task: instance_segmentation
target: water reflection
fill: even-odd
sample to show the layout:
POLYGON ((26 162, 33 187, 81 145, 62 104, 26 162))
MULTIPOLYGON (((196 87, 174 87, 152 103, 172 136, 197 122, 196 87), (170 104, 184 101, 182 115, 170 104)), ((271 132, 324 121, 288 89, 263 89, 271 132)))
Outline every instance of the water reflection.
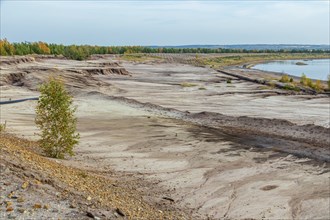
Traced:
POLYGON ((314 79, 328 80, 326 76, 330 74, 330 59, 318 59, 316 60, 297 60, 275 61, 267 63, 259 64, 258 64, 253 67, 253 69, 257 69, 267 71, 277 72, 284 73, 300 77, 303 73, 308 77, 314 79))

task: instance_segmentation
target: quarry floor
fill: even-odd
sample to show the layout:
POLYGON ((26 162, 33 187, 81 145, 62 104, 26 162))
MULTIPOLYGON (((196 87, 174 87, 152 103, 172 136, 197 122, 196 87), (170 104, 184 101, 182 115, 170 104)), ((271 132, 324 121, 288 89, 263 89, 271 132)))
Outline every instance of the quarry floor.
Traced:
MULTIPOLYGON (((1 70, 7 74, 11 72, 16 73, 33 67, 36 71, 26 75, 23 86, 16 86, 8 84, 1 86, 1 101, 21 98, 36 97, 40 94, 36 90, 38 80, 42 81, 51 74, 60 74, 74 95, 74 102, 77 107, 78 128, 81 138, 79 145, 75 148, 76 156, 59 162, 67 166, 83 168, 90 171, 107 172, 117 172, 121 176, 139 179, 141 183, 138 188, 143 194, 142 198, 152 204, 159 202, 160 196, 168 198, 181 212, 190 213, 194 218, 239 219, 327 219, 330 215, 330 163, 282 151, 277 149, 303 146, 312 143, 296 140, 259 133, 245 133, 235 127, 203 126, 175 115, 171 109, 189 113, 210 112, 234 117, 249 116, 252 125, 258 127, 258 124, 253 124, 253 118, 263 118, 275 120, 287 120, 294 126, 306 126, 310 124, 311 133, 320 126, 329 129, 329 97, 322 95, 317 96, 298 94, 236 79, 208 68, 197 67, 178 63, 137 63, 125 61, 118 61, 131 75, 89 75, 85 81, 81 75, 67 71, 66 66, 77 69, 84 66, 84 62, 50 59, 42 59, 38 61, 4 66, 1 70), (131 100, 141 103, 148 103, 165 108, 146 107, 132 103, 131 100), (227 78, 231 78, 231 83, 227 83, 227 78)), ((34 123, 36 100, 6 105, 1 105, 1 124, 6 121, 6 131, 31 140, 38 140, 37 129, 34 123)), ((107 62, 109 58, 100 58, 94 63, 107 62)), ((273 125, 269 123, 260 127, 265 130, 273 125)), ((290 128, 286 127, 288 134, 294 136, 290 128)), ((329 146, 319 146, 329 152, 329 146)))

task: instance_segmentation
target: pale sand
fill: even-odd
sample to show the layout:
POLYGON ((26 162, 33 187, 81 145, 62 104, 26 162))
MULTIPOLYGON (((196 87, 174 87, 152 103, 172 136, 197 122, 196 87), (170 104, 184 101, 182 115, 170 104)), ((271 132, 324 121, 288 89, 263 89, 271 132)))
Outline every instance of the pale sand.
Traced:
MULTIPOLYGON (((190 122, 161 116, 156 113, 139 108, 94 94, 77 96, 75 103, 78 107, 78 128, 82 139, 76 150, 76 156, 63 163, 103 171, 114 170, 126 175, 132 174, 152 182, 155 189, 160 188, 169 190, 163 194, 172 198, 178 206, 185 210, 192 209, 196 219, 209 217, 216 218, 241 219, 245 218, 290 219, 326 219, 330 216, 329 163, 322 163, 306 158, 299 158, 289 154, 261 148, 258 140, 263 141, 264 137, 254 138, 250 135, 245 136, 234 132, 229 134, 220 130, 198 126, 190 122)), ((132 73, 133 77, 99 76, 100 79, 112 84, 112 90, 101 89, 109 95, 116 95, 192 112, 210 111, 237 116, 243 115, 286 119, 299 124, 313 123, 326 126, 329 119, 326 98, 309 98, 312 96, 283 96, 271 95, 267 97, 257 94, 204 95, 217 91, 219 93, 230 90, 251 91, 258 90, 258 86, 250 83, 233 81, 234 87, 229 87, 223 82, 213 84, 205 80, 218 79, 214 73, 207 75, 210 70, 194 67, 171 64, 150 67, 146 65, 139 66, 126 63, 124 65, 132 73), (202 86, 206 86, 207 90, 198 90, 199 87, 181 88, 180 81, 196 82, 202 86), (157 72, 168 72, 173 71, 171 78, 158 78, 157 72), (177 78, 179 81, 168 82, 177 78), (151 77, 152 70, 156 75, 151 77)), ((8 131, 35 140, 37 130, 34 124, 34 114, 35 100, 9 105, 1 105, 1 123, 6 119, 8 131)), ((6 86, 1 88, 1 99, 13 98, 36 97, 38 93, 19 87, 6 86)), ((269 138, 268 145, 280 144, 290 146, 299 143, 269 138)), ((141 187, 142 191, 150 192, 148 200, 152 201, 152 190, 141 187)), ((86 87, 84 91, 94 90, 86 87)))

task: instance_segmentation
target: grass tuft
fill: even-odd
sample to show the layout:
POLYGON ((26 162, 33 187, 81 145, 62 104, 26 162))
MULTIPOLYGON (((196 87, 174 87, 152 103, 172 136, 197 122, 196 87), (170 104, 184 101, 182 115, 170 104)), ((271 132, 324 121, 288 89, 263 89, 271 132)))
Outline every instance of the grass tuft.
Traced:
POLYGON ((194 87, 198 85, 194 83, 184 82, 180 84, 180 86, 185 87, 194 87))

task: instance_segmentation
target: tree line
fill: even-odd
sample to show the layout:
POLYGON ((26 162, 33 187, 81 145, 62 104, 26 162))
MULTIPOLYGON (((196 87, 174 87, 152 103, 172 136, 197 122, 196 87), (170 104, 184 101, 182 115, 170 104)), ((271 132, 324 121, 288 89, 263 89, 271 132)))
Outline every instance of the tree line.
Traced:
POLYGON ((280 53, 329 53, 330 51, 328 50, 315 49, 311 50, 310 49, 306 50, 291 49, 271 50, 267 49, 263 50, 232 49, 224 48, 169 48, 163 47, 156 48, 140 46, 102 46, 80 45, 69 45, 57 44, 41 42, 29 42, 11 43, 6 39, 0 39, 0 56, 23 55, 33 54, 52 55, 62 55, 70 59, 78 60, 82 60, 87 59, 90 55, 95 54, 120 54, 143 53, 280 53))

